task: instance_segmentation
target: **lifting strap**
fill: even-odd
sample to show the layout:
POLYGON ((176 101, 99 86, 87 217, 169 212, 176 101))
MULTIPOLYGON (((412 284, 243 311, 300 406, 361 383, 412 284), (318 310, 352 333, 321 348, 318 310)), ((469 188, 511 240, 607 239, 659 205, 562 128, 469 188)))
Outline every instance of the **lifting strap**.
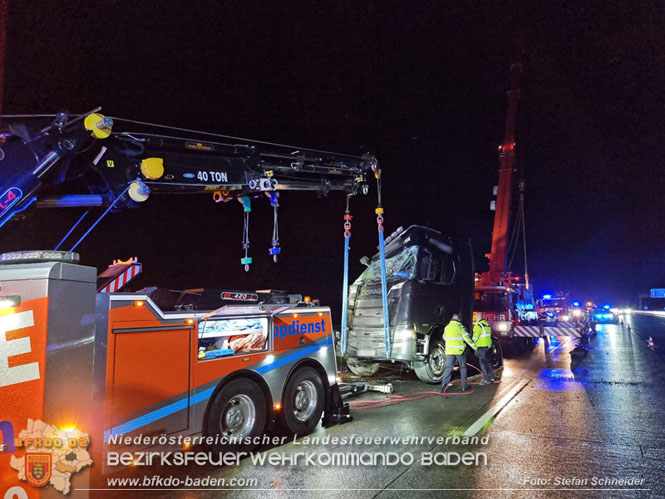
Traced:
POLYGON ((249 266, 252 262, 252 258, 248 256, 248 251, 250 246, 249 237, 249 218, 251 211, 251 199, 246 196, 242 196, 238 198, 243 206, 244 212, 243 235, 243 242, 244 256, 241 260, 241 264, 244 264, 245 271, 248 272, 250 268, 249 266))
POLYGON ((377 191, 378 201, 376 209, 379 243, 381 274, 382 300, 384 324, 384 342, 386 357, 390 359, 391 353, 391 343, 388 306, 387 293, 387 280, 386 275, 385 252, 384 232, 383 221, 384 223, 383 215, 384 211, 382 206, 381 197, 381 171, 375 163, 374 172, 377 183, 377 191))
POLYGON ((341 333, 341 355, 346 355, 347 345, 348 297, 349 250, 349 246, 351 234, 351 223, 352 217, 349 206, 350 195, 346 195, 346 209, 344 217, 344 236, 345 240, 344 253, 344 263, 343 286, 341 333))

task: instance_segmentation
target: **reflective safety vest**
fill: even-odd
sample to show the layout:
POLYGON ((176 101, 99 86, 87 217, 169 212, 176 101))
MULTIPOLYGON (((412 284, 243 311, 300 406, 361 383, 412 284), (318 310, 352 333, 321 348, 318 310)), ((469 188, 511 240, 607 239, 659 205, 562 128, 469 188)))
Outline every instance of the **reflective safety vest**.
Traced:
POLYGON ((491 329, 487 321, 483 319, 477 322, 474 327, 473 332, 473 341, 475 342, 477 347, 492 347, 491 329))
POLYGON ((445 342, 445 355, 459 355, 463 353, 465 349, 465 342, 472 346, 473 346, 473 342, 466 329, 459 321, 451 320, 444 330, 443 338, 445 342))

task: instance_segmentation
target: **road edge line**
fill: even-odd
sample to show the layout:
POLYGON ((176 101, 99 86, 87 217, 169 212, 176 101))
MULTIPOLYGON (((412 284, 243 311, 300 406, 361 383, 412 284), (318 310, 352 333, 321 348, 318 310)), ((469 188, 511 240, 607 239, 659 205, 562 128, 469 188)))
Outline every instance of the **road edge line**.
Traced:
POLYGON ((488 421, 505 407, 525 386, 531 382, 531 379, 523 379, 502 398, 498 403, 494 405, 487 411, 466 430, 463 436, 468 437, 475 436, 485 425, 488 421))

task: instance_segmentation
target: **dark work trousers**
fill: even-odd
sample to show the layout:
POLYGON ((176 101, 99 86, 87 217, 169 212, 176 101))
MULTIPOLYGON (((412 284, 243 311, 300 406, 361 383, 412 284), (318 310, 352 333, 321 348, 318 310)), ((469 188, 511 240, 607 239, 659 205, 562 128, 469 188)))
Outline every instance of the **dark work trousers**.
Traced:
POLYGON ((484 381, 493 381, 493 370, 492 366, 491 361, 488 356, 489 354, 490 347, 478 347, 476 354, 479 361, 480 367, 482 371, 484 381))
POLYGON ((453 355, 447 354, 446 356, 445 369, 442 380, 442 390, 450 383, 453 369, 456 361, 460 367, 461 385, 463 391, 467 391, 467 376, 466 353, 464 353, 457 355, 453 355))

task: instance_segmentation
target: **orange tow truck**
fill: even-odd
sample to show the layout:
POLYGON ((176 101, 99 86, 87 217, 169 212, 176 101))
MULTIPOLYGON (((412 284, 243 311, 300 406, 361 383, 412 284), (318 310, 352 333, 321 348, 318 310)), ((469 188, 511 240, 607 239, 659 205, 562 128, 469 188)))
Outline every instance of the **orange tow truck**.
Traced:
MULTIPOLYGON (((330 309, 283 294, 264 300, 265 293, 220 292, 221 306, 207 307, 180 300, 166 300, 153 288, 125 293, 107 272, 99 282, 96 269, 82 264, 74 251, 16 251, 0 256, 0 484, 9 497, 39 497, 52 487, 61 492, 91 489, 91 478, 114 471, 114 463, 105 458, 113 452, 148 448, 165 443, 183 452, 199 442, 223 453, 248 451, 265 442, 265 434, 278 427, 295 436, 310 433, 323 417, 324 426, 349 421, 348 405, 342 402, 338 385, 330 309)), ((164 137, 154 131, 110 131, 114 121, 95 113, 79 116, 54 115, 52 123, 7 123, 1 151, 5 163, 0 171, 0 190, 13 200, 0 205, 0 225, 31 205, 100 207, 105 210, 134 207, 146 201, 151 192, 212 194, 215 201, 239 199, 248 218, 252 199, 269 199, 277 212, 279 190, 342 191, 348 196, 367 191, 366 172, 377 167, 374 159, 263 144, 231 144, 205 134, 199 143, 189 132, 179 139, 171 129, 164 137), (90 183, 90 193, 43 195, 51 184, 71 178, 86 178, 90 183)), ((117 278, 138 274, 130 261, 117 278)), ((242 264, 249 266, 248 239, 244 239, 242 264)), ((275 229, 271 256, 279 254, 279 243, 275 229)))

